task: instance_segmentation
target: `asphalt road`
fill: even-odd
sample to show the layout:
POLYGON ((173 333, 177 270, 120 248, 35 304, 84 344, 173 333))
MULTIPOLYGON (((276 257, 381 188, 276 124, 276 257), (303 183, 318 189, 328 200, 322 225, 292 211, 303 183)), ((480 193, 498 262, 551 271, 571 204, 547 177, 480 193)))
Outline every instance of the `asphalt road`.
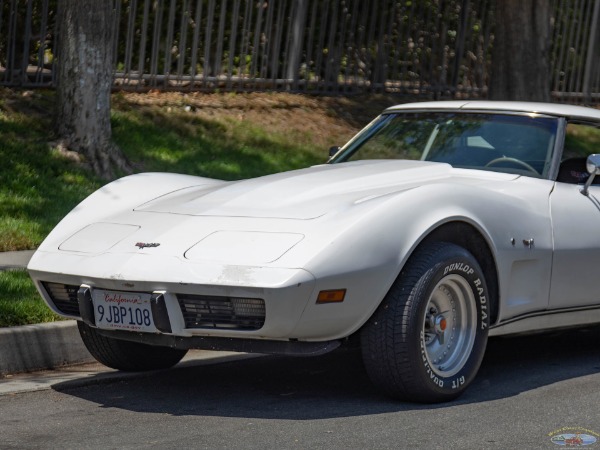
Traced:
MULTIPOLYGON (((370 385, 356 352, 340 351, 316 358, 263 357, 208 365, 189 363, 171 370, 124 378, 107 378, 101 374, 81 380, 61 382, 50 390, 0 395, 0 448, 153 448, 248 449, 488 449, 514 449, 561 448, 551 441, 551 435, 579 432, 592 436, 600 431, 600 330, 585 330, 530 337, 491 340, 483 365, 474 385, 457 401, 441 405, 421 405, 392 401, 381 395, 370 385)), ((585 448, 600 448, 600 441, 585 448)))

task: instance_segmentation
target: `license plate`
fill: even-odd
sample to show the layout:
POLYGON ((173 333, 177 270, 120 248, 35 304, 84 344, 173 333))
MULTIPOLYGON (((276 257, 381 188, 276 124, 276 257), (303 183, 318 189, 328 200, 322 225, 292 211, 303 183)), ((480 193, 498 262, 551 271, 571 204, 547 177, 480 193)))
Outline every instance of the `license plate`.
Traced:
POLYGON ((94 307, 96 327, 104 329, 123 330, 145 332, 156 332, 158 331, 154 324, 151 309, 150 302, 151 294, 147 293, 137 293, 116 291, 96 290, 92 290, 92 299, 94 307))

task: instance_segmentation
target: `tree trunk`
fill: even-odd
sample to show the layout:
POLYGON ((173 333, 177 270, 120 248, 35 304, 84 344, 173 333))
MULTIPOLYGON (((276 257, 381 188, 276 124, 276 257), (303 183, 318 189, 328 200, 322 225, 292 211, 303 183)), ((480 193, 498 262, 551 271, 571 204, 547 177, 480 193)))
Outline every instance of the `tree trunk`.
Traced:
POLYGON ((110 117, 110 96, 112 84, 112 71, 114 32, 113 2, 109 0, 60 0, 58 12, 59 41, 58 46, 57 104, 56 129, 63 147, 82 154, 96 174, 105 179, 113 178, 116 170, 126 173, 131 173, 131 166, 118 147, 112 143, 110 117))
POLYGON ((494 40, 492 54, 492 65, 489 98, 495 100, 546 101, 550 101, 550 66, 549 61, 551 28, 550 23, 550 3, 546 0, 497 0, 496 5, 496 14, 494 40))

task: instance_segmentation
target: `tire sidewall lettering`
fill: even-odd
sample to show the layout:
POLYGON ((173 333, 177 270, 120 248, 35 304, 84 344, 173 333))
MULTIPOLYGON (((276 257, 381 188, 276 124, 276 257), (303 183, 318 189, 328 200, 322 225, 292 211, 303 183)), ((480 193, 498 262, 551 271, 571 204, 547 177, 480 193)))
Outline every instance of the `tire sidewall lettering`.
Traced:
POLYGON ((434 372, 430 365, 426 355, 425 340, 423 331, 421 331, 420 339, 421 355, 421 360, 424 366, 425 370, 430 382, 432 382, 440 388, 444 388, 445 383, 444 378, 437 376, 434 372))
POLYGON ((468 281, 471 286, 476 299, 476 303, 478 303, 478 308, 479 321, 478 328, 487 330, 488 324, 487 288, 483 276, 480 272, 480 268, 474 268, 466 262, 454 262, 446 265, 442 271, 443 273, 439 279, 448 275, 457 275, 461 276, 468 281), (476 275, 476 269, 478 273, 476 275))

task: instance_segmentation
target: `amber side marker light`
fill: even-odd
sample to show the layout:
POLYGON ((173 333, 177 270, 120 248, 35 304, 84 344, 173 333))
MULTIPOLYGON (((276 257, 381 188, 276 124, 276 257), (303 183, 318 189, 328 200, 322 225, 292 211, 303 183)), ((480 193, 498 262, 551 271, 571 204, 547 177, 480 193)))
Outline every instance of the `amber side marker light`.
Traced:
POLYGON ((317 299, 317 303, 336 303, 343 302, 346 293, 346 289, 339 289, 337 290, 328 290, 320 291, 317 299))

